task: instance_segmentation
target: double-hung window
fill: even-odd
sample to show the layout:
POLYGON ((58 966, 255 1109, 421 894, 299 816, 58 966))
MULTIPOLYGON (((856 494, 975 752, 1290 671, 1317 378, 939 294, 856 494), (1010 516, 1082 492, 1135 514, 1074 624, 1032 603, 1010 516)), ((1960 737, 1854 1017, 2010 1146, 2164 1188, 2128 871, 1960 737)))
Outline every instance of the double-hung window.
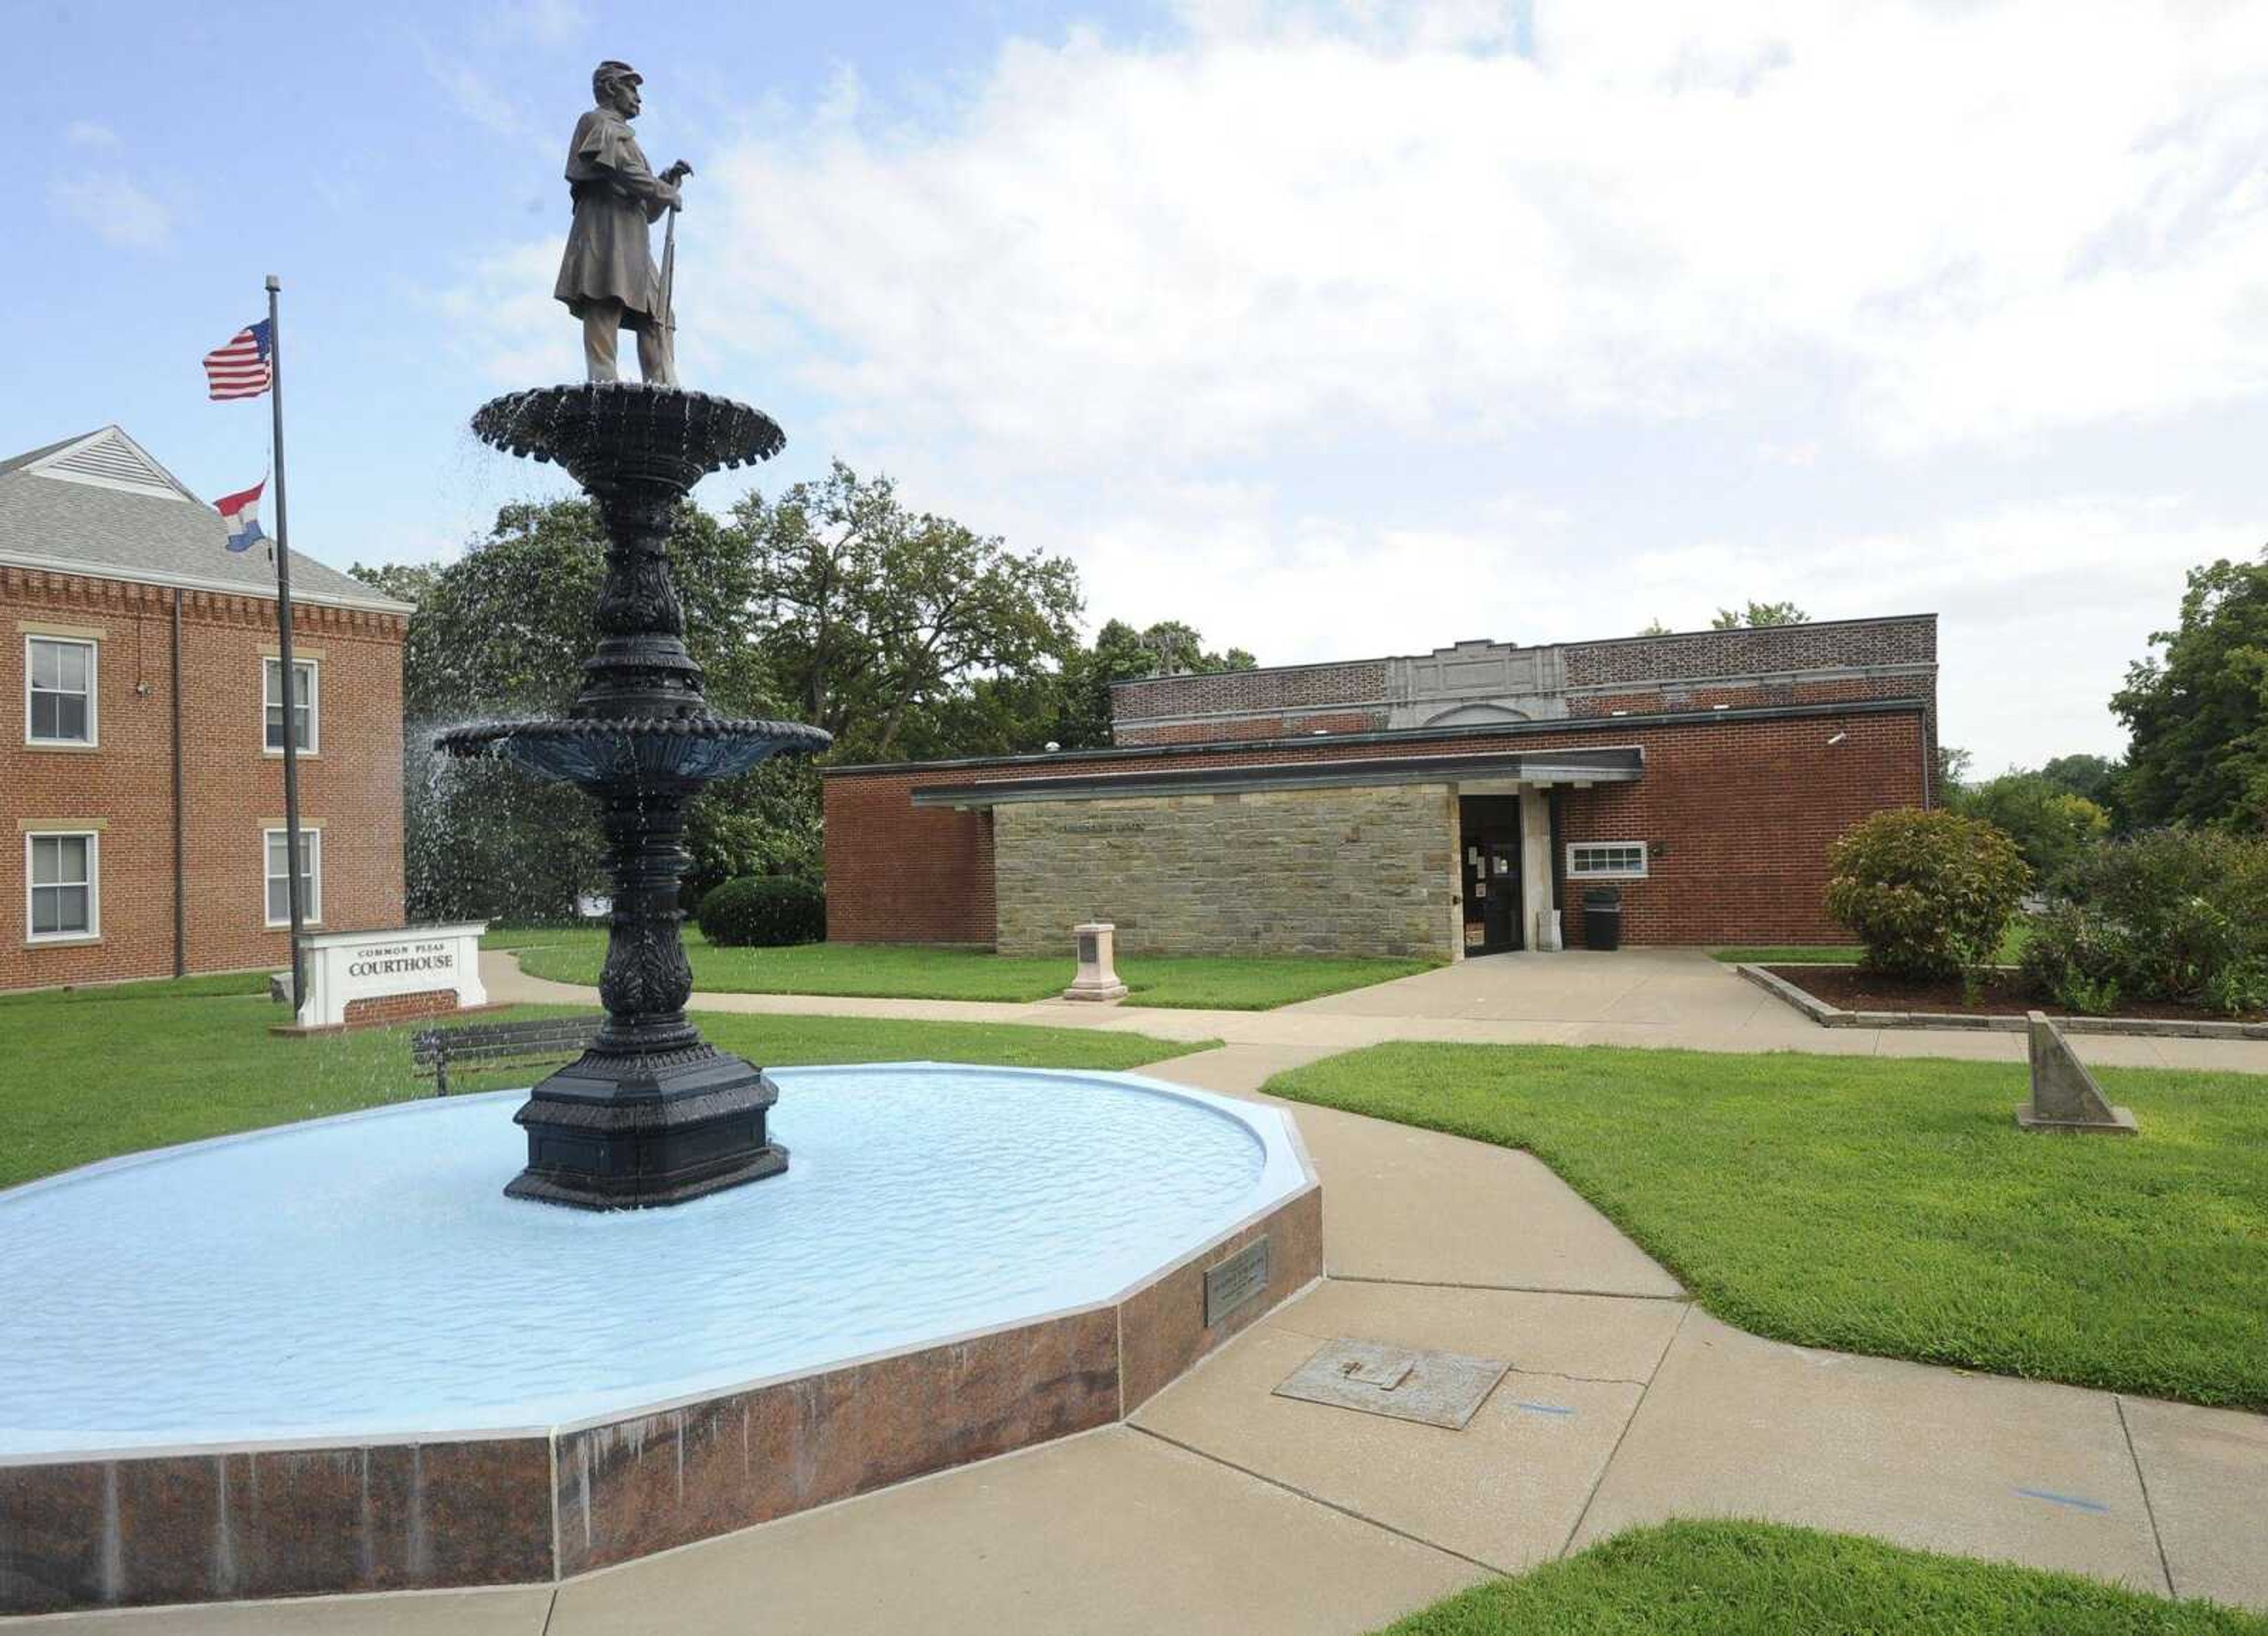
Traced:
MULTIPOLYGON (((287 927, 291 925, 288 834, 284 828, 264 830, 265 853, 265 922, 269 927, 287 927)), ((321 919, 321 830, 304 826, 300 830, 302 916, 305 925, 319 924, 321 919)))
POLYGON ((94 830, 70 832, 32 832, 26 833, 27 937, 33 942, 94 938, 99 934, 99 834, 94 830))
POLYGON ((26 637, 26 742, 34 745, 93 746, 97 741, 97 645, 90 640, 34 635, 26 637))
MULTIPOLYGON (((301 755, 313 755, 319 750, 319 666, 313 660, 295 660, 292 712, 296 727, 296 748, 301 755)), ((281 754, 284 747, 283 667, 280 658, 269 657, 263 660, 264 725, 264 748, 269 753, 281 754)))
POLYGON ((1572 844, 1568 846, 1566 873, 1569 879, 1598 878, 1643 878, 1647 875, 1648 845, 1644 840, 1572 844))

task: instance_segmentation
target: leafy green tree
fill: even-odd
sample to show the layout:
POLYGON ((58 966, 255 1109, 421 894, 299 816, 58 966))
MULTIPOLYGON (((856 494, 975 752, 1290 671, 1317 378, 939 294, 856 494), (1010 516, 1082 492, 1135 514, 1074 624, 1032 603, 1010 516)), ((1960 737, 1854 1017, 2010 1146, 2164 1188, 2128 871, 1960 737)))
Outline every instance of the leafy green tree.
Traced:
POLYGON ((732 526, 749 564, 763 654, 799 715, 836 733, 842 755, 856 759, 891 759, 917 715, 984 676, 1015 675, 1048 666, 1076 645, 1074 623, 1082 607, 1075 567, 1066 557, 1018 552, 952 520, 906 511, 887 476, 864 480, 838 460, 824 480, 796 484, 773 502, 751 494, 735 508, 732 526))
POLYGON ((2268 551, 2258 564, 2221 560, 2190 571, 2177 629, 2153 634, 2153 645, 2165 649, 2130 666, 2126 685, 2111 700, 2111 709, 2130 728, 2130 752, 2116 788, 2122 817, 2139 829, 2179 822, 2247 832, 2268 829, 2268 551))
POLYGON ((1648 623, 1640 629, 1637 634, 1642 637, 1655 636, 1663 636, 1673 634, 1670 627, 1657 616, 1649 620, 1648 623))
POLYGON ((2113 804, 2113 792, 2123 768, 2120 763, 2098 755, 2078 753, 2052 758, 2040 767, 2039 775, 2057 789, 2085 799, 2109 811, 2113 804))
POLYGON ((2058 786, 2041 772, 2014 770, 1953 792, 1946 803, 1954 809, 1993 824, 2014 839, 2037 881, 2051 883, 2062 879, 2089 846, 2107 837, 2110 826, 2109 814, 2096 803, 2058 786))
POLYGON ((1060 706, 1050 737, 1066 749, 1105 748, 1112 743, 1111 684, 1162 674, 1197 674, 1256 669, 1258 662, 1249 652, 1233 647, 1219 652, 1205 649, 1201 633, 1181 621, 1160 622, 1140 630, 1115 618, 1101 625, 1092 645, 1067 657, 1062 670, 1060 706))
POLYGON ((412 604, 422 604, 435 586, 443 571, 443 565, 436 563, 364 565, 357 562, 349 571, 350 576, 370 586, 385 595, 412 604))
POLYGON ((1935 775, 1933 785, 1941 804, 1951 804, 1963 786, 1973 762, 1972 753, 1962 748, 1940 744, 1935 751, 1935 775))
POLYGON ((1792 601, 1765 602, 1750 599, 1742 609, 1720 608, 1711 622, 1711 628, 1719 630, 1790 625, 1809 623, 1810 615, 1792 601))
MULTIPOLYGON (((581 662, 594 646, 593 613, 603 571, 604 537, 594 508, 580 499, 504 506, 491 532, 453 564, 357 568, 359 578, 417 604, 404 652, 406 873, 409 912, 416 918, 470 915, 522 921, 570 917, 578 895, 601 888, 599 834, 591 802, 578 792, 501 762, 452 762, 431 747, 444 726, 487 717, 558 712, 582 685, 581 662)), ((740 544, 705 512, 682 506, 672 531, 673 574, 687 614, 688 646, 704 667, 710 701, 723 714, 777 714, 753 641, 751 578, 740 544)), ((688 817, 696 879, 776 869, 817 869, 817 777, 806 768, 772 766, 704 792, 688 817)))
POLYGON ((1256 660, 1247 651, 1232 648, 1224 653, 1205 651, 1201 633, 1183 622, 1164 620, 1145 628, 1136 638, 1138 645, 1152 657, 1152 668, 1146 674, 1162 675, 1211 674, 1257 668, 1256 660))

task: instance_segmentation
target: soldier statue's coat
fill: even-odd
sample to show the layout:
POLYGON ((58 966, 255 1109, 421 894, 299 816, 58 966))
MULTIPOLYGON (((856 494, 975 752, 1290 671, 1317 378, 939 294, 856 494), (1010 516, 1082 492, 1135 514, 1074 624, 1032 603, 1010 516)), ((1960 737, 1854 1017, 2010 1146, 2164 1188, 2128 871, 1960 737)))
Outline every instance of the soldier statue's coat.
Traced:
POLYGON ((652 173, 625 117, 603 104, 583 114, 575 127, 565 169, 575 211, 554 294, 579 319, 593 303, 620 303, 622 328, 643 331, 655 325, 661 299, 647 226, 667 210, 665 185, 652 173))

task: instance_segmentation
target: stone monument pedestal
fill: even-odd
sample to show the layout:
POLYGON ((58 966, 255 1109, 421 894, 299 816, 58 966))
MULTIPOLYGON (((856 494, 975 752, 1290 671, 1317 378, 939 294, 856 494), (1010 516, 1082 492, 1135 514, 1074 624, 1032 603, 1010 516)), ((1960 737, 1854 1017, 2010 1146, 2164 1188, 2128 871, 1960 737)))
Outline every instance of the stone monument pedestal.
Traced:
POLYGON ((1071 1000, 1105 1002, 1122 999, 1130 991, 1116 976, 1114 962, 1114 923, 1090 923, 1075 927, 1079 966, 1073 984, 1063 991, 1063 998, 1071 1000))
POLYGON ((2077 1058, 2058 1028, 2041 1012, 2028 1013, 2032 1101, 2016 1111, 2017 1124, 2027 1131, 2058 1131, 2127 1135, 2139 1135, 2139 1126, 2131 1109, 2109 1104, 2089 1070, 2077 1058))

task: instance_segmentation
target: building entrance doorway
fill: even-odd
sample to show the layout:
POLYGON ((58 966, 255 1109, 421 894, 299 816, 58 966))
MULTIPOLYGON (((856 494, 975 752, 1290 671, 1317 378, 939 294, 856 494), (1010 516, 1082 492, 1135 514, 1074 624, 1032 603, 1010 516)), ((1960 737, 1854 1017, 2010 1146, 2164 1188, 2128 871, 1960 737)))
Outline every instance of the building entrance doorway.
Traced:
POLYGON ((1461 867, 1464 953, 1469 956, 1506 952, 1524 947, 1522 920, 1521 844, 1518 796, 1461 797, 1461 867))

